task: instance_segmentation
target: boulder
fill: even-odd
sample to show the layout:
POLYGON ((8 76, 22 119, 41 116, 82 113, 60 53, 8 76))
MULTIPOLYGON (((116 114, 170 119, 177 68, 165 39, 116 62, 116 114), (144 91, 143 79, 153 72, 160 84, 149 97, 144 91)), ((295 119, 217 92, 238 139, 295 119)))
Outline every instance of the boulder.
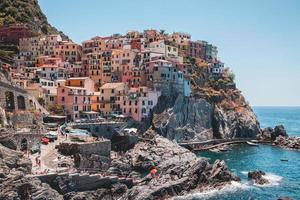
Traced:
POLYGON ((276 126, 275 126, 274 130, 271 135, 271 140, 273 141, 279 136, 287 137, 288 136, 286 131, 283 125, 278 125, 276 126))
POLYGON ((257 137, 261 140, 268 142, 275 141, 277 137, 281 136, 284 137, 288 137, 288 135, 283 125, 276 125, 274 129, 270 127, 265 128, 261 130, 261 134, 257 137))
POLYGON ((265 174, 265 172, 258 170, 256 171, 252 171, 248 172, 248 178, 253 180, 256 184, 261 185, 267 184, 270 182, 262 176, 266 175, 265 174))

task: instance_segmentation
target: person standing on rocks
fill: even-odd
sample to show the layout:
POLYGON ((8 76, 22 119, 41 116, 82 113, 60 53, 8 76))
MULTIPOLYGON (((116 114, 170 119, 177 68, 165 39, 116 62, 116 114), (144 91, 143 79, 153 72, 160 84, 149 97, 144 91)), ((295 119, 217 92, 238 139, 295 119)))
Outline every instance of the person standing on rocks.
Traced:
POLYGON ((154 167, 153 166, 150 170, 151 177, 154 179, 158 179, 157 172, 158 172, 156 168, 154 167))

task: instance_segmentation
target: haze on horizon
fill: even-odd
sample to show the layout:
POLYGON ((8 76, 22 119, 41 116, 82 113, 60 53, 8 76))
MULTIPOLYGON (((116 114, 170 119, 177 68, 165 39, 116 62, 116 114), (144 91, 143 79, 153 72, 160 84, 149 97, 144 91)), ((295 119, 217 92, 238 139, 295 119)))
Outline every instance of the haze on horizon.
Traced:
POLYGON ((228 0, 190 0, 188 4, 178 0, 160 0, 145 1, 133 0, 121 1, 113 0, 107 1, 91 0, 87 1, 79 0, 66 1, 56 0, 39 0, 40 6, 51 24, 66 34, 78 44, 95 36, 106 36, 116 33, 125 33, 129 30, 162 29, 169 33, 176 31, 189 32, 194 40, 205 40, 217 46, 221 60, 234 71, 238 88, 242 91, 248 101, 254 106, 300 106, 300 11, 300 1, 294 0, 254 0, 250 1, 228 0))

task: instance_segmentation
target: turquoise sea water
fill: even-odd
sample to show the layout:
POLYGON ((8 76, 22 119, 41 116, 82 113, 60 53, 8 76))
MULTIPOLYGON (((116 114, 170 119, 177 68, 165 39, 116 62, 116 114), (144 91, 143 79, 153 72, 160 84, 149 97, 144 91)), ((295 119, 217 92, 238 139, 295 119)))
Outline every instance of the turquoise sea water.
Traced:
MULTIPOLYGON (((233 147, 232 151, 222 153, 206 152, 199 153, 199 156, 210 158, 212 162, 217 159, 225 160, 230 170, 240 176, 242 180, 241 183, 233 183, 233 185, 221 191, 217 191, 217 190, 205 193, 188 195, 179 199, 189 199, 198 200, 202 199, 215 200, 264 200, 275 200, 282 196, 287 196, 296 200, 300 199, 300 151, 292 151, 266 145, 261 145, 258 147, 251 147, 247 145, 239 145, 233 147), (263 187, 254 185, 247 177, 247 172, 256 169, 262 170, 267 173, 266 178, 272 183, 263 187), (283 158, 288 160, 288 162, 279 161, 283 158)), ((260 121, 262 127, 274 126, 278 124, 283 124, 285 127, 289 135, 296 135, 300 136, 300 107, 255 107, 254 110, 260 121)))

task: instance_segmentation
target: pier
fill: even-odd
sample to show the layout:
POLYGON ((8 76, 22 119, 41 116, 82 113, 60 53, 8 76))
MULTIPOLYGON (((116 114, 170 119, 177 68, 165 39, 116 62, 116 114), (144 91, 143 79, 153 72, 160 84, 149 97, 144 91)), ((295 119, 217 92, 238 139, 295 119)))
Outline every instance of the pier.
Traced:
POLYGON ((238 138, 234 139, 213 139, 205 141, 200 141, 194 142, 194 141, 178 143, 179 145, 188 149, 192 151, 205 151, 211 149, 217 148, 217 147, 225 145, 238 144, 244 144, 248 141, 253 140, 250 138, 238 138))

